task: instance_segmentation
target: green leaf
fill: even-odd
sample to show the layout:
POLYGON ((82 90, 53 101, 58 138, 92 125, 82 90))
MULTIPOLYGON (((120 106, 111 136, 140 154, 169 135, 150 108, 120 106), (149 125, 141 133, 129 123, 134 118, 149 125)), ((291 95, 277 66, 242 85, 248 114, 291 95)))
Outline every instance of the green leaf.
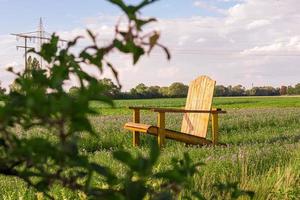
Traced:
POLYGON ((120 151, 122 150, 113 152, 113 157, 117 160, 128 166, 128 167, 132 169, 136 167, 135 161, 130 153, 129 153, 125 151, 120 151))
POLYGON ((5 140, 1 138, 0 139, 0 146, 2 146, 6 147, 7 145, 6 144, 6 140, 5 140))
POLYGON ((121 8, 125 13, 127 9, 127 7, 122 0, 106 0, 116 5, 121 8))
POLYGON ((149 38, 149 44, 150 44, 148 52, 148 55, 152 50, 155 45, 156 45, 158 40, 159 40, 160 36, 160 34, 156 32, 149 38))
POLYGON ((127 41, 125 45, 120 41, 116 39, 114 41, 114 46, 120 50, 121 52, 126 53, 132 53, 133 55, 133 63, 136 64, 141 56, 145 54, 145 52, 143 48, 139 46, 138 46, 132 41, 127 41))
POLYGON ((148 5, 153 3, 159 0, 143 0, 140 4, 135 7, 135 11, 137 11, 148 5))
POLYGON ((139 200, 144 199, 145 195, 146 195, 147 189, 145 186, 145 183, 141 181, 134 181, 136 182, 132 182, 126 183, 126 195, 127 199, 134 200, 139 200))
POLYGON ((47 190, 49 186, 49 182, 47 180, 43 179, 44 180, 41 180, 35 184, 35 187, 38 189, 36 190, 43 191, 47 190))
POLYGON ((171 193, 166 191, 167 192, 162 192, 157 195, 156 195, 154 199, 157 200, 173 200, 174 199, 171 193))
POLYGON ((92 39, 93 43, 96 43, 96 37, 92 32, 91 30, 87 29, 87 32, 90 38, 92 39))
POLYGON ((130 49, 125 45, 123 45, 123 44, 120 40, 116 39, 113 41, 113 45, 122 52, 125 53, 129 53, 130 51, 130 49))
POLYGON ((146 20, 138 19, 135 20, 136 24, 138 30, 142 30, 142 27, 147 24, 151 22, 153 22, 157 21, 155 18, 151 18, 146 20))
POLYGON ((199 192, 192 192, 192 195, 198 199, 196 200, 206 200, 206 198, 199 192))
POLYGON ((157 143, 155 142, 153 142, 151 146, 150 156, 149 158, 152 165, 154 165, 158 159, 160 154, 160 149, 157 143))
POLYGON ((159 44, 159 45, 164 51, 166 55, 168 60, 172 59, 171 58, 171 55, 167 47, 164 46, 159 44))
POLYGON ((76 116, 72 116, 71 120, 70 129, 71 132, 78 132, 76 133, 83 131, 87 131, 93 134, 95 134, 95 133, 89 120, 84 116, 78 116, 74 115, 76 116))
POLYGON ((78 40, 82 38, 82 36, 77 36, 76 38, 71 41, 68 42, 67 46, 67 50, 76 45, 78 41, 78 40))
POLYGON ((105 177, 109 174, 107 168, 106 168, 95 163, 91 163, 91 169, 95 171, 99 174, 105 176, 105 177))
POLYGON ((50 63, 55 56, 58 50, 58 45, 59 37, 54 35, 54 33, 51 38, 49 43, 44 43, 41 48, 41 51, 39 52, 40 56, 44 59, 49 63, 50 63))
POLYGON ((156 178, 160 178, 165 179, 172 182, 175 182, 179 184, 185 181, 186 179, 186 177, 178 171, 176 170, 166 170, 168 171, 160 172, 159 172, 154 175, 156 178))
POLYGON ((134 48, 133 57, 133 62, 134 60, 133 64, 136 64, 142 55, 144 55, 145 52, 143 48, 137 46, 134 48))

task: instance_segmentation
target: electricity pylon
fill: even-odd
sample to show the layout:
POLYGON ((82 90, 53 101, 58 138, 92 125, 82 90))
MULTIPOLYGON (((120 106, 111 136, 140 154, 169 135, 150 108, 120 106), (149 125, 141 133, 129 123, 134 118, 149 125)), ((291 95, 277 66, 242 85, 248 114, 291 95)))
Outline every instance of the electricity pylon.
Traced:
MULTIPOLYGON (((40 18, 38 29, 37 31, 28 32, 24 33, 13 33, 10 35, 16 36, 18 41, 19 37, 20 38, 24 39, 24 45, 19 46, 18 44, 17 49, 21 48, 25 50, 25 56, 24 54, 25 60, 25 68, 27 71, 28 65, 27 67, 28 51, 31 49, 35 49, 35 47, 28 46, 29 41, 30 42, 34 42, 34 44, 37 40, 37 44, 36 48, 38 52, 39 51, 44 43, 48 41, 52 38, 48 37, 47 36, 47 35, 51 35, 45 31, 43 24, 42 18, 40 18)), ((43 66, 43 60, 44 59, 40 58, 40 63, 41 69, 43 66)), ((64 42, 68 42, 65 40, 60 39, 59 41, 64 42)))

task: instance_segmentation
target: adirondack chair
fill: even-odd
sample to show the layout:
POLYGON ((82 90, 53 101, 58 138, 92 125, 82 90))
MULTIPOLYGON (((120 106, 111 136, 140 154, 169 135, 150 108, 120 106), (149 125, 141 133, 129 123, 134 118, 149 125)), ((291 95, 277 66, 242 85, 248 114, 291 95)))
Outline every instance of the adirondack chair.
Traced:
POLYGON ((213 80, 206 76, 201 76, 192 81, 190 85, 186 102, 185 109, 160 108, 146 107, 128 107, 133 110, 133 122, 129 122, 125 124, 124 128, 133 132, 133 145, 137 147, 140 143, 140 133, 146 133, 158 137, 158 142, 159 146, 164 146, 165 138, 183 142, 190 145, 214 145, 218 144, 218 114, 226 113, 227 112, 220 109, 212 109, 212 100, 216 81, 213 80), (165 113, 184 113, 181 129, 181 132, 168 129, 165 126, 165 113), (140 110, 149 110, 158 113, 157 126, 149 125, 140 123, 140 110), (209 120, 211 115, 212 122, 212 140, 206 139, 209 120))

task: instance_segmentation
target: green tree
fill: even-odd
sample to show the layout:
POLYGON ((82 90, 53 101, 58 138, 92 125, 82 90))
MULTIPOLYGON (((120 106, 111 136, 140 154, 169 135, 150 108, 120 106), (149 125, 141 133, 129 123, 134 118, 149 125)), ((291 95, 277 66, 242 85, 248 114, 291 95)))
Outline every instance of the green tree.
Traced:
POLYGON ((138 84, 135 88, 136 92, 140 94, 145 94, 146 93, 148 88, 145 84, 142 83, 138 84))
POLYGON ((300 83, 299 83, 295 85, 294 89, 294 93, 298 95, 300 95, 300 83))
POLYGON ((136 97, 137 98, 149 98, 149 92, 148 88, 145 84, 141 83, 139 84, 135 87, 135 88, 131 90, 132 95, 136 97))
POLYGON ((188 86, 183 84, 183 83, 176 82, 174 83, 169 86, 169 90, 168 95, 171 97, 186 97, 188 92, 188 86))
POLYGON ((132 88, 129 93, 130 98, 140 98, 138 93, 135 88, 132 88))
POLYGON ((162 97, 169 97, 169 87, 160 87, 159 92, 162 97))
POLYGON ((262 87, 254 87, 249 91, 247 93, 252 96, 269 96, 280 95, 280 90, 278 87, 277 89, 273 87, 269 86, 266 86, 262 87))
POLYGON ((99 83, 103 85, 105 90, 105 95, 110 97, 112 98, 116 98, 120 95, 121 91, 121 88, 114 83, 111 79, 105 78, 99 81, 99 83))
POLYGON ((245 93, 245 89, 242 85, 239 85, 232 87, 231 91, 231 95, 234 96, 243 96, 247 93, 245 93))
POLYGON ((148 87, 148 94, 149 98, 156 98, 161 97, 160 92, 159 93, 160 87, 158 86, 152 86, 148 87))
POLYGON ((217 97, 222 96, 228 96, 228 92, 226 87, 222 85, 216 85, 214 93, 214 96, 219 96, 217 97))
POLYGON ((294 95, 295 93, 295 88, 292 86, 288 86, 287 90, 287 94, 290 95, 294 95))

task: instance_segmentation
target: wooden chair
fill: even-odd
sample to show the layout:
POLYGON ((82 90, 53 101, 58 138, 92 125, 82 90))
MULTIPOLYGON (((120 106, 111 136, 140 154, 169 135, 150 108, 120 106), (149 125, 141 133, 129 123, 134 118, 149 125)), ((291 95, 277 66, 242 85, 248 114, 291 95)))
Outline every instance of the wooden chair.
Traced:
POLYGON ((158 138, 158 142, 159 146, 163 146, 166 138, 171 139, 193 145, 214 145, 218 144, 218 114, 227 113, 219 109, 212 109, 212 104, 214 89, 216 82, 208 77, 206 76, 201 76, 191 82, 188 93, 185 109, 158 108, 148 107, 128 107, 133 110, 133 122, 126 123, 124 127, 125 129, 133 131, 133 145, 137 147, 140 143, 140 133, 145 133, 159 137, 158 138), (166 129, 165 124, 165 113, 184 113, 181 129, 182 132, 166 129), (140 110, 149 110, 158 113, 157 126, 154 126, 140 123, 140 110), (206 139, 208 125, 211 114, 212 122, 212 140, 206 139))

